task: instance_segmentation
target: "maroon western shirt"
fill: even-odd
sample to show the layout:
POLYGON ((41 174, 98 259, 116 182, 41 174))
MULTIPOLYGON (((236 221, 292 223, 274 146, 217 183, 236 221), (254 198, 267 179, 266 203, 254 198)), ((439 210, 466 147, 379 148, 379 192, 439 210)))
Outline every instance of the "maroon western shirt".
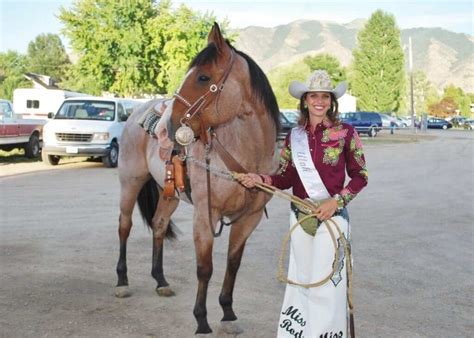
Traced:
MULTIPOLYGON (((344 123, 338 125, 334 125, 328 120, 324 120, 322 123, 318 124, 313 132, 311 133, 309 123, 305 128, 308 138, 308 143, 314 164, 326 188, 331 196, 339 194, 344 201, 345 206, 367 185, 368 177, 361 141, 357 133, 352 126, 344 123), (344 186, 346 175, 346 170, 350 179, 347 185, 344 186)), ((308 197, 297 171, 292 161, 291 155, 290 132, 286 138, 284 146, 281 152, 280 162, 280 166, 277 174, 264 177, 266 182, 280 189, 284 189, 293 188, 293 194, 298 197, 303 199, 308 197)))

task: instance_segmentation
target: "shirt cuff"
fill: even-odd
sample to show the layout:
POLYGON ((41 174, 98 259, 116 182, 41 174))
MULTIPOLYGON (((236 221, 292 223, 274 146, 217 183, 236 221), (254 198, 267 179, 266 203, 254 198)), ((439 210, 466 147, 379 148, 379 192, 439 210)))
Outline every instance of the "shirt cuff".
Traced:
POLYGON ((344 199, 340 196, 342 195, 336 194, 332 197, 336 200, 337 204, 337 209, 338 211, 342 210, 345 206, 345 204, 344 199))

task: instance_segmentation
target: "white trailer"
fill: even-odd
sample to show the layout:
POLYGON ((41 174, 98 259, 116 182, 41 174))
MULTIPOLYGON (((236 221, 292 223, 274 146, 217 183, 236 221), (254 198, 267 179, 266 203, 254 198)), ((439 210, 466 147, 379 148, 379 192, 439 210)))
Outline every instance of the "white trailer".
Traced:
POLYGON ((341 97, 338 100, 338 109, 340 113, 349 112, 354 112, 356 111, 356 107, 357 101, 356 97, 346 93, 341 97))
POLYGON ((56 113, 63 101, 67 98, 80 96, 84 97, 89 95, 82 93, 69 91, 58 89, 36 88, 19 88, 14 90, 13 97, 13 104, 15 112, 21 115, 25 118, 44 119, 48 119, 48 113, 56 113))

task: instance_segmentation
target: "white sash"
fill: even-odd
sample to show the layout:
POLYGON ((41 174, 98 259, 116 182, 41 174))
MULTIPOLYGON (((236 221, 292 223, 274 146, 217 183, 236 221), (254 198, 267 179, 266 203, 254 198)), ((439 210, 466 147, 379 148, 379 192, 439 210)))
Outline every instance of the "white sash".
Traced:
POLYGON ((330 196, 318 172, 313 163, 308 142, 308 138, 305 130, 301 127, 296 127, 292 129, 290 138, 292 158, 293 162, 294 163, 304 187, 309 197, 316 200, 321 200, 329 198, 330 196))

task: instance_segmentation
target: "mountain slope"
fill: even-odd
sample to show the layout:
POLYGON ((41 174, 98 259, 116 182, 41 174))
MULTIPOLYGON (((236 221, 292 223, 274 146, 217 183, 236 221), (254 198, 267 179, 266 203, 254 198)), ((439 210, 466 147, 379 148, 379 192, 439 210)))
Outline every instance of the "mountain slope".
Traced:
MULTIPOLYGON (((238 30, 239 36, 235 44, 237 48, 250 55, 265 71, 301 60, 306 56, 327 53, 336 57, 344 67, 353 63, 352 50, 356 47, 358 31, 364 26, 365 21, 361 19, 347 24, 341 24, 311 20, 298 20, 286 25, 269 28, 253 26, 238 30)), ((413 63, 413 70, 423 70, 430 81, 440 90, 450 83, 462 88, 466 92, 474 92, 474 37, 464 34, 451 32, 440 28, 415 28, 401 31, 401 37, 402 45, 408 45, 408 38, 412 37, 413 63)), ((408 47, 405 52, 408 61, 408 47)))

